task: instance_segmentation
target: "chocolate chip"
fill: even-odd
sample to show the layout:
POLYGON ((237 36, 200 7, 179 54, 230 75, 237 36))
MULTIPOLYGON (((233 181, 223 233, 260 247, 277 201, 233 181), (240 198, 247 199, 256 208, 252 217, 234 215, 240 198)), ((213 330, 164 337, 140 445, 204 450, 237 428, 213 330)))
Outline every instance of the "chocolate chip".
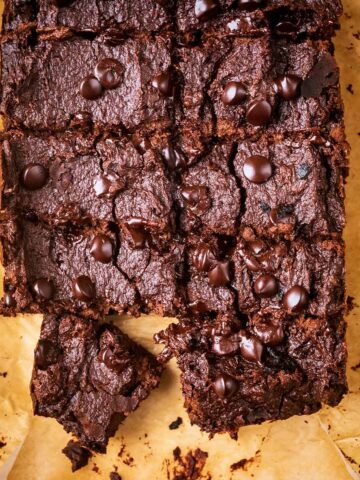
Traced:
POLYGON ((98 79, 94 76, 88 76, 81 82, 80 89, 80 93, 85 99, 90 100, 95 100, 101 97, 103 93, 103 88, 101 84, 98 79))
POLYGON ((89 277, 84 275, 82 275, 73 280, 72 289, 74 297, 79 300, 85 302, 91 302, 95 298, 96 294, 95 287, 93 283, 89 277))
POLYGON ((122 190, 125 186, 125 182, 116 175, 112 173, 107 174, 102 174, 97 177, 95 181, 94 186, 95 192, 98 197, 105 197, 110 198, 114 196, 118 192, 122 190))
POLYGON ((12 292, 5 292, 4 297, 4 302, 7 307, 12 308, 16 307, 16 303, 17 304, 12 292))
POLYGON ((173 75, 169 72, 163 72, 165 73, 161 73, 154 78, 152 82, 152 86, 158 90, 161 94, 167 97, 172 97, 174 93, 174 86, 173 75))
POLYGON ((97 234, 94 238, 91 243, 90 248, 90 253, 95 260, 104 264, 110 263, 113 257, 113 244, 111 239, 107 236, 102 234, 97 234))
POLYGON ((243 10, 251 12, 262 7, 263 5, 263 0, 238 0, 238 6, 239 10, 243 10))
POLYGON ((230 272, 230 265, 228 261, 217 261, 214 267, 209 271, 208 276, 210 285, 214 287, 220 287, 225 286, 231 281, 230 272))
POLYGON ((306 179, 310 173, 311 171, 311 167, 307 164, 302 164, 297 166, 296 167, 296 174, 299 179, 306 179))
POLYGON ((298 26, 292 22, 288 20, 284 20, 279 22, 275 25, 275 33, 278 35, 282 36, 286 36, 296 34, 298 31, 298 26))
POLYGON ((263 252, 266 248, 266 243, 261 240, 252 240, 254 241, 249 241, 248 244, 250 248, 256 256, 263 252))
POLYGON ((222 399, 227 399, 232 397, 237 391, 239 387, 238 382, 233 378, 226 374, 222 374, 217 377, 213 383, 213 387, 217 395, 222 399))
POLYGON ((244 163, 243 171, 246 178, 253 183, 260 184, 266 182, 272 176, 273 170, 272 165, 269 159, 263 156, 257 155, 249 157, 244 163))
POLYGON ((283 303, 284 307, 288 311, 292 313, 299 313, 306 309, 309 303, 309 295, 307 290, 303 287, 299 285, 295 285, 288 290, 285 294, 283 299, 283 303))
POLYGON ((247 93, 242 83, 236 81, 232 81, 227 83, 225 87, 221 98, 223 102, 227 105, 232 105, 230 106, 238 105, 247 97, 247 93))
POLYGON ((162 154, 168 166, 171 170, 174 170, 182 168, 186 168, 187 164, 187 162, 184 156, 181 152, 177 150, 170 144, 168 144, 168 146, 162 150, 162 154))
POLYGON ((257 259, 250 255, 245 255, 244 258, 244 262, 247 268, 252 271, 255 272, 257 272, 261 270, 261 265, 258 261, 257 259))
POLYGON ((110 369, 115 370, 119 372, 123 370, 124 362, 118 357, 117 357, 111 349, 107 347, 105 347, 100 350, 98 357, 99 361, 103 363, 110 369))
POLYGON ((126 224, 126 227, 130 235, 134 249, 141 249, 145 248, 148 244, 149 236, 148 232, 146 232, 144 223, 142 220, 135 218, 131 219, 130 218, 126 224))
POLYGON ((261 274, 256 280, 254 284, 254 289, 257 295, 263 298, 270 298, 275 296, 278 292, 278 282, 276 278, 271 274, 261 274))
POLYGON ((284 339, 284 331, 282 325, 265 324, 267 325, 255 325, 253 328, 254 332, 261 342, 267 345, 276 346, 282 343, 284 339))
POLYGON ((57 362, 58 356, 58 351, 55 345, 51 341, 46 339, 41 339, 38 343, 36 348, 34 357, 36 366, 41 369, 45 369, 49 366, 57 362))
POLYGON ((32 288, 39 299, 44 300, 49 300, 53 298, 55 291, 52 281, 48 280, 44 278, 39 278, 33 282, 32 288))
POLYGON ((183 187, 181 190, 181 195, 184 201, 187 208, 191 211, 196 214, 200 214, 206 210, 210 205, 210 200, 208 196, 208 189, 204 186, 190 186, 188 187, 183 187))
POLYGON ((42 165, 33 163, 28 165, 22 170, 20 178, 21 184, 28 190, 33 191, 41 188, 47 183, 49 174, 47 169, 42 165))
POLYGON ((274 80, 274 88, 275 92, 279 94, 282 98, 286 100, 290 100, 296 98, 300 92, 301 78, 295 75, 290 74, 281 76, 274 80))
POLYGON ((70 440, 67 445, 62 451, 70 460, 72 465, 72 471, 74 472, 79 469, 87 465, 90 457, 92 456, 91 452, 87 449, 81 446, 81 443, 70 440))
POLYGON ((239 342, 237 338, 233 338, 224 336, 218 336, 214 335, 212 338, 212 352, 220 356, 227 355, 234 353, 239 350, 239 342))
POLYGON ((262 343, 254 336, 246 336, 245 332, 241 334, 240 347, 240 352, 244 359, 248 361, 253 362, 261 363, 262 356, 264 351, 264 347, 262 343))
POLYGON ((266 126, 270 120, 272 112, 272 108, 270 104, 267 100, 262 99, 251 102, 248 108, 246 116, 249 123, 255 126, 266 126))
POLYGON ((210 19, 216 15, 218 11, 218 4, 216 0, 196 0, 195 5, 195 14, 197 18, 201 21, 206 21, 210 19))
POLYGON ((199 313, 197 314, 205 313, 209 312, 209 309, 205 302, 200 301, 196 301, 189 304, 189 307, 193 313, 199 313))
POLYGON ((331 54, 327 53, 322 55, 318 62, 314 66, 302 84, 301 93, 306 98, 316 98, 320 96, 325 88, 336 85, 339 80, 339 72, 335 60, 331 54))
POLYGON ((208 272, 213 265, 216 261, 215 255, 208 244, 200 243, 194 252, 193 257, 193 261, 196 269, 201 272, 208 272))
POLYGON ((176 420, 170 423, 169 428, 171 430, 175 430, 179 428, 179 427, 183 422, 182 418, 180 417, 179 416, 176 420))
POLYGON ((107 89, 113 89, 117 87, 120 83, 122 79, 124 70, 123 66, 116 60, 112 58, 104 58, 96 65, 95 70, 95 75, 103 87, 107 89))

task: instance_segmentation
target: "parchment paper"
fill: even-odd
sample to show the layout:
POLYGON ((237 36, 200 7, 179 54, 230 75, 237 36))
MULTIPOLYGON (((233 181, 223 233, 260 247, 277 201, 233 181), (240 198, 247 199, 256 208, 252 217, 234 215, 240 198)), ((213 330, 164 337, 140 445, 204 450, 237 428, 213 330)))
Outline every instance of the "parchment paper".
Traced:
MULTIPOLYGON (((336 409, 325 408, 318 414, 306 417, 295 417, 285 421, 268 423, 241 429, 237 442, 224 435, 210 439, 195 426, 191 426, 183 409, 177 369, 174 361, 170 362, 159 388, 124 423, 110 442, 107 454, 93 457, 88 466, 75 473, 71 473, 70 463, 60 451, 71 437, 65 433, 55 420, 33 417, 28 388, 32 368, 33 352, 39 333, 42 316, 20 316, 16 318, 0 318, 0 479, 19 480, 91 480, 108 479, 110 472, 117 471, 123 480, 161 480, 174 478, 173 450, 179 446, 182 455, 199 448, 209 455, 199 478, 217 480, 301 480, 343 480, 360 479, 360 308, 356 305, 348 317, 348 341, 349 351, 348 374, 350 392, 336 409), (184 422, 175 430, 170 430, 168 425, 180 416, 184 422)), ((347 213, 348 223, 345 233, 347 244, 347 283, 350 294, 360 306, 360 158, 360 45, 360 0, 346 0, 341 32, 336 39, 336 55, 342 71, 342 87, 346 110, 347 135, 352 147, 351 170, 347 188, 347 213)), ((152 316, 137 318, 117 318, 116 323, 133 338, 153 352, 160 351, 152 342, 152 335, 172 321, 152 316)))

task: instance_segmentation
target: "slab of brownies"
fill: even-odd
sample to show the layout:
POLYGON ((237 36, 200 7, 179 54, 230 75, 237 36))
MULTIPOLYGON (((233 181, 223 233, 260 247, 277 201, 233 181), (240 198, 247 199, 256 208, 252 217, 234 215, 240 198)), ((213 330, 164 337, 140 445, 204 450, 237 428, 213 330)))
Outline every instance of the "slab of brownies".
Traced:
POLYGON ((1 47, 1 111, 6 129, 1 134, 2 172, 2 203, 0 232, 5 272, 1 314, 44 313, 45 317, 35 355, 31 392, 36 414, 54 417, 81 441, 65 449, 76 465, 85 463, 83 447, 102 452, 121 421, 158 385, 163 363, 175 355, 181 372, 182 390, 190 420, 209 433, 228 432, 235 437, 239 426, 314 412, 324 403, 335 406, 347 391, 345 330, 346 296, 344 272, 344 185, 348 169, 338 68, 331 39, 339 25, 341 2, 333 0, 150 0, 145 2, 138 0, 6 0, 1 47), (179 320, 154 337, 166 347, 156 359, 113 326, 102 323, 105 315, 115 313, 136 315, 152 312, 179 320))

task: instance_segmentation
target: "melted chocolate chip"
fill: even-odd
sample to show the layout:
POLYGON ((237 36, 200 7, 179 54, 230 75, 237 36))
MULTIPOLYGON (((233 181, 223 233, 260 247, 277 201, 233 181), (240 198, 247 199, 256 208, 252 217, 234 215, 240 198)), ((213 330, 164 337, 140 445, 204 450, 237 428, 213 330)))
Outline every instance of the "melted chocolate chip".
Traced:
POLYGON ((126 227, 130 235, 134 249, 141 249, 145 248, 148 244, 149 236, 148 232, 145 229, 145 223, 140 219, 134 218, 127 221, 126 227))
POLYGON ((263 252, 266 248, 266 243, 261 240, 254 240, 247 243, 255 255, 258 255, 263 252))
POLYGON ((295 285, 286 292, 284 296, 283 301, 284 308, 288 311, 292 313, 299 313, 306 309, 309 303, 309 295, 306 289, 299 285, 295 285))
MULTIPOLYGON (((115 370, 119 372, 123 370, 124 362, 118 357, 114 353, 110 348, 106 347, 102 349, 101 349, 98 355, 98 357, 99 361, 103 363, 110 369, 115 370)), ((126 363, 126 359, 124 359, 125 361, 126 363)))
POLYGON ((248 361, 253 362, 261 363, 261 361, 264 349, 263 345, 256 337, 252 336, 247 336, 244 331, 241 336, 240 345, 240 352, 244 359, 248 361))
POLYGON ((212 338, 212 352, 220 356, 227 355, 234 353, 239 350, 239 342, 237 338, 233 338, 224 336, 218 336, 214 335, 212 338))
POLYGON ((243 171, 246 178, 253 183, 260 184, 266 182, 272 176, 273 170, 272 165, 269 159, 263 156, 257 155, 249 157, 244 163, 243 171))
POLYGON ((237 381, 233 378, 226 374, 222 374, 217 377, 213 383, 213 386, 216 394, 222 399, 227 399, 232 397, 237 391, 239 386, 237 381))
POLYGON ((35 352, 35 365, 41 369, 45 369, 51 365, 57 362, 58 356, 58 351, 55 345, 50 341, 46 339, 43 339, 38 342, 35 352))
POLYGON ((257 9, 261 8, 263 4, 263 0, 238 0, 238 6, 239 10, 242 10, 250 12, 254 11, 257 9))
POLYGON ((196 214, 200 214, 206 210, 209 206, 210 202, 207 189, 205 186, 192 186, 188 187, 183 187, 181 190, 181 195, 185 202, 186 207, 191 211, 196 214))
POLYGON ((336 85, 339 80, 339 72, 335 60, 331 54, 326 53, 322 55, 318 62, 314 66, 302 84, 301 93, 306 98, 316 98, 320 96, 325 88, 336 85))
POLYGON ((5 292, 4 297, 4 302, 7 307, 12 308, 16 307, 17 304, 12 292, 5 292))
POLYGON ((81 443, 70 440, 67 445, 63 450, 63 453, 70 459, 72 466, 72 471, 74 472, 79 469, 87 465, 90 457, 92 456, 91 452, 87 449, 81 446, 81 443))
POLYGON ((283 99, 287 100, 291 100, 297 97, 300 91, 301 79, 297 76, 289 74, 288 75, 284 75, 275 79, 274 84, 274 89, 283 99))
POLYGON ((101 97, 103 93, 103 88, 101 84, 98 79, 94 76, 88 76, 81 82, 80 89, 80 93, 85 99, 90 100, 95 100, 101 97))
POLYGON ((209 245, 203 244, 205 243, 200 243, 194 252, 193 257, 193 261, 196 269, 201 272, 208 272, 214 264, 216 260, 215 256, 209 245))
POLYGON ((72 287, 73 294, 75 298, 83 302, 91 302, 95 298, 96 294, 95 287, 93 283, 90 278, 84 275, 82 275, 73 280, 72 287))
POLYGON ((294 23, 288 20, 284 20, 279 22, 275 25, 275 33, 280 36, 284 36, 293 35, 297 33, 298 31, 298 26, 294 23))
POLYGON ((255 126, 266 126, 270 120, 272 112, 272 108, 270 104, 267 100, 262 99, 251 102, 248 108, 246 116, 249 123, 255 126))
POLYGON ((245 89, 242 83, 236 81, 232 81, 227 83, 225 87, 221 98, 223 102, 227 105, 232 105, 230 106, 238 105, 246 98, 247 94, 245 89))
POLYGON ((122 190, 125 186, 124 181, 119 178, 116 174, 109 173, 106 175, 102 174, 96 178, 94 185, 95 192, 98 197, 105 197, 110 198, 114 196, 118 192, 122 190))
POLYGON ((168 166, 171 170, 186 168, 187 164, 187 162, 184 156, 181 152, 177 150, 170 144, 166 147, 166 148, 162 150, 162 154, 165 159, 168 166))
POLYGON ((95 68, 95 75, 103 87, 107 89, 113 89, 117 87, 120 83, 122 79, 124 70, 123 66, 116 60, 112 58, 105 58, 98 63, 95 68))
POLYGON ((43 187, 47 183, 49 174, 47 169, 42 165, 33 163, 28 165, 22 170, 20 178, 21 184, 28 190, 32 191, 37 190, 43 187))
POLYGON ((211 286, 216 287, 220 287, 225 286, 231 281, 230 272, 230 265, 228 261, 217 261, 215 265, 208 273, 209 282, 211 286))
POLYGON ((195 14, 199 21, 206 21, 214 17, 217 13, 219 8, 218 9, 218 4, 216 0, 196 0, 195 5, 195 14))
POLYGON ((174 93, 174 86, 173 75, 169 72, 163 72, 155 77, 152 82, 152 86, 158 90, 161 94, 167 97, 172 97, 174 93))
POLYGON ((257 295, 263 298, 270 298, 275 296, 278 292, 278 282, 276 278, 271 274, 261 274, 256 280, 254 284, 254 289, 257 295))
POLYGON ((196 301, 196 302, 191 303, 190 302, 189 307, 193 313, 199 313, 197 314, 205 313, 209 312, 209 309, 205 302, 200 301, 196 301))
POLYGON ((52 282, 44 278, 40 278, 34 281, 32 286, 33 290, 39 299, 44 300, 49 300, 53 298, 55 291, 54 286, 52 282))
POLYGON ((108 236, 101 234, 95 236, 91 243, 90 248, 90 253, 95 260, 104 264, 110 263, 113 257, 113 245, 112 241, 108 236))
POLYGON ((266 324, 266 325, 257 326, 259 325, 254 326, 254 332, 261 342, 267 345, 276 346, 282 343, 284 339, 284 331, 281 325, 266 324))
POLYGON ((250 255, 245 255, 244 258, 244 262, 247 268, 252 271, 255 272, 257 272, 261 270, 261 265, 259 261, 257 259, 250 255))

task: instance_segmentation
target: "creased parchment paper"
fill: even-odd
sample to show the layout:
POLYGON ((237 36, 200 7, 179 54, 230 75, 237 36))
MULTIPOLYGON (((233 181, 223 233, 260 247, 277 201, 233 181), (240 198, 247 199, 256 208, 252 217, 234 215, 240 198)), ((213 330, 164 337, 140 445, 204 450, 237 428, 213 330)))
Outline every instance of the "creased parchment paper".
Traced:
MULTIPOLYGON (((350 392, 336 409, 325 408, 318 414, 306 417, 295 417, 285 421, 268 423, 241 429, 237 442, 226 436, 217 436, 211 440, 195 426, 191 427, 183 409, 177 369, 173 360, 168 366, 160 387, 124 423, 110 442, 107 455, 93 456, 88 466, 75 473, 71 473, 70 463, 60 451, 71 437, 65 433, 55 420, 33 417, 28 388, 31 373, 33 353, 40 329, 41 316, 20 316, 16 318, 0 318, 0 480, 82 480, 108 479, 110 472, 117 471, 123 480, 158 480, 174 478, 173 450, 179 446, 182 455, 199 448, 209 455, 199 478, 217 480, 344 480, 360 478, 360 308, 356 305, 348 317, 348 338, 349 352, 348 373, 350 392), (175 430, 170 430, 168 425, 180 416, 184 422, 175 430)), ((336 37, 337 59, 341 67, 343 95, 346 107, 347 135, 352 147, 351 170, 347 188, 347 211, 348 223, 345 234, 347 245, 347 283, 350 294, 360 306, 360 0, 346 0, 341 33, 336 37)), ((152 335, 172 321, 152 316, 137 318, 119 318, 115 321, 125 332, 153 352, 160 351, 152 342, 152 335)))

